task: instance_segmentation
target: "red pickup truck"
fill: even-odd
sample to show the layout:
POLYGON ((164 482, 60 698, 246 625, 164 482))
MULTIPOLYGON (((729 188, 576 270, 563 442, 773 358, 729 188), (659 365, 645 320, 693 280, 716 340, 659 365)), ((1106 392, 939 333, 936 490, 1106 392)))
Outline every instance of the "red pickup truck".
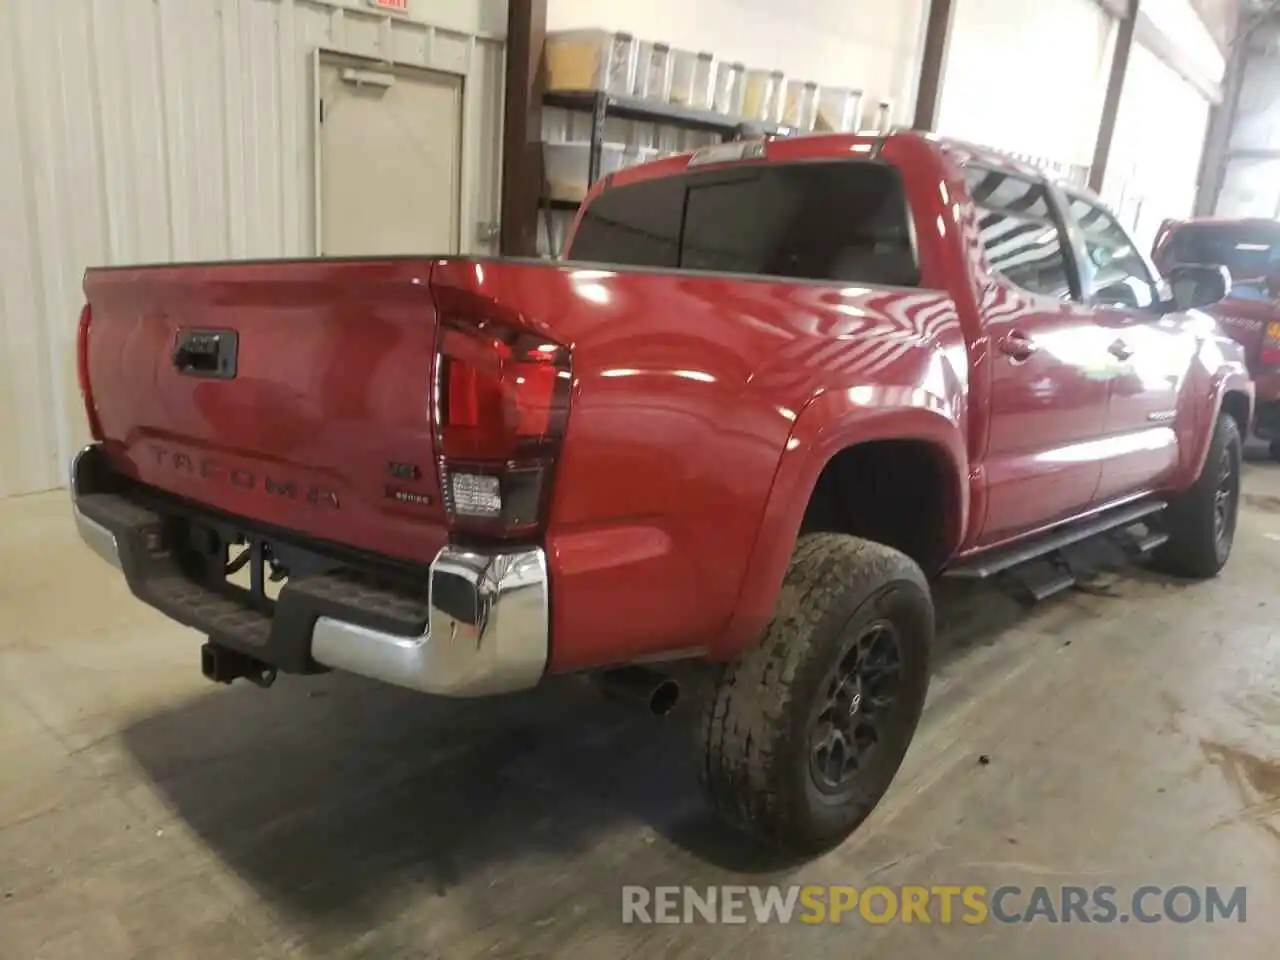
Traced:
POLYGON ((1234 283, 1223 300, 1208 307, 1228 335, 1245 347, 1246 362, 1255 383, 1257 403, 1253 428, 1254 435, 1269 443, 1272 457, 1280 461, 1280 224, 1277 220, 1209 217, 1163 223, 1153 250, 1154 262, 1163 271, 1185 264, 1208 264, 1226 266, 1234 283))
POLYGON ((93 443, 76 458, 71 476, 75 516, 85 542, 119 569, 138 598, 205 635, 203 672, 217 682, 337 669, 449 697, 530 689, 551 674, 587 673, 664 711, 684 660, 706 665, 697 765, 712 805, 749 832, 800 852, 825 848, 847 835, 885 793, 906 751, 925 698, 934 625, 930 578, 1018 570, 1088 535, 1120 530, 1162 568, 1191 577, 1215 576, 1231 551, 1240 486, 1241 432, 1250 421, 1253 390, 1239 350, 1197 307, 1224 295, 1224 271, 1196 265, 1174 271, 1178 302, 1098 201, 990 152, 909 133, 734 142, 610 175, 594 187, 576 222, 566 263, 458 257, 188 265, 89 270, 78 363, 93 443))

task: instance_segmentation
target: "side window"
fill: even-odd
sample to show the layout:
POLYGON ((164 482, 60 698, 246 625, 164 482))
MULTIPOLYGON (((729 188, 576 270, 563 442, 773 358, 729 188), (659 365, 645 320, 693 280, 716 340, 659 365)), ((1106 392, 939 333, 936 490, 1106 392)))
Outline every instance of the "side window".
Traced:
POLYGON ((1153 278, 1144 259, 1117 220, 1097 203, 1076 196, 1069 196, 1070 215, 1082 232, 1086 250, 1085 278, 1087 299, 1096 303, 1143 309, 1150 307, 1157 300, 1153 278))
POLYGON ((992 269, 1013 284, 1028 291, 1061 300, 1069 300, 1072 295, 1064 234, 1053 214, 1047 191, 1042 185, 1014 175, 970 165, 965 170, 967 188, 978 211, 981 237, 992 269))

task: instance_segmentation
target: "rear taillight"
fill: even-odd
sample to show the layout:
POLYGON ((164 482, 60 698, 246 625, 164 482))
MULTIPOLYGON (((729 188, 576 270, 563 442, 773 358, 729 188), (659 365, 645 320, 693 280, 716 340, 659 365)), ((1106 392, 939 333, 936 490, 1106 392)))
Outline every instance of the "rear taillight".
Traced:
POLYGON ((1260 350, 1259 359, 1263 365, 1271 367, 1280 367, 1280 322, 1272 322, 1267 324, 1262 345, 1260 350))
POLYGON ((76 346, 77 374, 79 386, 82 396, 89 428, 92 436, 96 440, 101 440, 103 435, 92 396, 88 370, 88 340, 92 317, 92 307, 86 303, 82 309, 79 321, 76 346))
POLYGON ((438 374, 435 414, 441 490, 453 530, 484 536, 524 536, 537 533, 544 523, 552 470, 563 441, 571 394, 570 352, 566 347, 496 320, 443 317, 438 340, 438 374))

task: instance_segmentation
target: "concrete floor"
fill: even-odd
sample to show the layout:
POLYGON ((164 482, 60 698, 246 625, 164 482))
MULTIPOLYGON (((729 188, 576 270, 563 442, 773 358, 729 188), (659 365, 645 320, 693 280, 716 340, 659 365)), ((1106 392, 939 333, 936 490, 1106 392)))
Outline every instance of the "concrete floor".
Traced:
POLYGON ((695 793, 679 723, 640 718, 568 682, 502 701, 444 703, 350 678, 283 679, 273 690, 213 688, 197 672, 198 638, 131 600, 119 576, 77 543, 60 493, 0 502, 0 958, 504 957, 841 958, 864 954, 960 957, 1271 957, 1280 932, 1280 591, 1280 466, 1257 462, 1248 467, 1246 504, 1232 564, 1218 582, 1184 586, 1131 570, 1025 611, 988 588, 945 591, 939 663, 922 728, 893 789, 870 820, 838 851, 803 867, 777 868, 709 819, 695 793), (1141 884, 1248 886, 1246 924, 1050 925, 628 926, 620 924, 620 884, 774 883, 1112 885, 1126 892, 1141 884))

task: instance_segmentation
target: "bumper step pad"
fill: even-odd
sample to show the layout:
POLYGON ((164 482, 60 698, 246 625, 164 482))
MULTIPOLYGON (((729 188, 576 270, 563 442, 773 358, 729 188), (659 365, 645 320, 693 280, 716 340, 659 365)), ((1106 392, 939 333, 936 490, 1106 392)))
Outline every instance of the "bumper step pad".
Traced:
POLYGON ((223 589, 192 579, 182 568, 164 540, 164 519, 157 513, 120 495, 92 494, 78 498, 81 513, 114 535, 122 569, 134 594, 178 622, 206 634, 214 642, 272 663, 289 672, 313 672, 321 668, 310 660, 308 641, 316 620, 322 616, 336 617, 380 631, 411 638, 422 634, 429 616, 425 585, 418 597, 373 583, 356 573, 334 573, 293 578, 283 587, 273 613, 251 606, 229 586, 223 589))
POLYGON ((71 465, 72 505, 77 528, 87 546, 122 572, 135 596, 179 622, 207 635, 205 674, 223 682, 245 676, 268 684, 276 671, 306 673, 337 669, 423 692, 452 697, 471 697, 528 689, 540 682, 549 661, 550 603, 546 552, 534 544, 482 551, 445 543, 428 566, 396 565, 239 518, 213 514, 196 504, 171 503, 164 495, 115 473, 100 444, 82 449, 71 465), (226 543, 246 538, 256 556, 248 592, 226 581, 226 543), (267 546, 292 572, 273 603, 261 587, 267 546))
POLYGON ((386 631, 407 636, 416 636, 422 632, 428 620, 429 606, 425 588, 418 597, 383 586, 376 585, 354 574, 336 573, 290 579, 285 591, 307 597, 315 604, 339 610, 357 610, 363 613, 362 621, 369 623, 380 622, 386 631))

